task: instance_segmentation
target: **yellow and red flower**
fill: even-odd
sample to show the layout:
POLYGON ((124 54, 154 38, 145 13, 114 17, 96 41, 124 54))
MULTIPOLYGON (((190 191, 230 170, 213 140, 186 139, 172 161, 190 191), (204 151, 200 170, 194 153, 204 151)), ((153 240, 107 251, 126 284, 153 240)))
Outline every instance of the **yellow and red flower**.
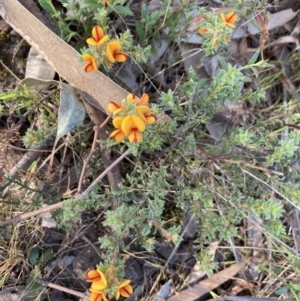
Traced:
POLYGON ((198 33, 202 35, 206 33, 208 30, 207 28, 200 28, 198 31, 198 33))
POLYGON ((145 131, 146 124, 150 125, 156 121, 157 117, 153 114, 148 106, 149 96, 145 92, 140 99, 135 94, 129 93, 126 98, 122 100, 122 102, 111 101, 108 106, 108 110, 115 116, 113 120, 113 124, 116 129, 109 135, 117 142, 123 141, 125 137, 128 137, 129 141, 136 143, 142 141, 142 132, 145 131))
MULTIPOLYGON (((103 301, 101 300, 107 301, 112 298, 113 291, 109 289, 105 292, 105 288, 111 286, 115 288, 116 281, 120 280, 114 276, 114 269, 111 265, 107 270, 107 273, 105 274, 99 269, 89 271, 86 276, 86 280, 93 283, 90 288, 91 295, 90 293, 90 301, 103 301), (106 280, 106 276, 108 277, 106 280)), ((133 289, 130 284, 130 280, 126 280, 120 284, 117 288, 116 295, 115 297, 117 301, 120 297, 120 296, 125 297, 129 297, 133 293, 133 289)), ((116 119, 121 118, 115 125, 120 126, 121 122, 120 121, 125 118, 117 117, 116 119)))
POLYGON ((91 294, 90 297, 90 301, 101 301, 102 299, 105 301, 107 301, 107 299, 103 291, 107 286, 107 281, 105 276, 103 272, 97 269, 98 270, 92 270, 87 273, 86 277, 86 281, 88 282, 92 282, 92 284, 90 290, 91 294))
POLYGON ((116 142, 120 142, 123 141, 126 136, 124 132, 123 132, 121 128, 124 118, 122 117, 117 117, 113 119, 113 124, 116 129, 110 135, 110 137, 114 139, 116 142))
POLYGON ((145 93, 143 93, 142 97, 138 100, 137 104, 140 105, 148 105, 149 97, 149 95, 145 93))
POLYGON ((237 14, 234 12, 229 12, 229 13, 225 15, 222 12, 220 15, 222 19, 225 23, 228 26, 232 28, 235 28, 234 22, 235 23, 237 19, 237 14))
POLYGON ((219 42, 219 40, 217 39, 213 39, 212 44, 212 46, 216 46, 219 42))
POLYGON ((92 55, 88 54, 84 54, 83 53, 82 58, 86 63, 84 66, 84 71, 88 73, 98 69, 97 61, 96 60, 92 55))
POLYGON ((112 113, 114 115, 116 115, 117 114, 123 110, 124 110, 124 106, 120 103, 116 101, 110 101, 110 103, 108 105, 108 111, 112 113))
POLYGON ((130 280, 125 280, 124 282, 120 284, 117 290, 116 296, 116 300, 118 300, 120 297, 121 296, 126 298, 130 296, 133 292, 133 289, 131 285, 130 284, 130 280))
POLYGON ((92 287, 96 288, 96 286, 98 290, 103 290, 107 285, 107 281, 105 276, 103 272, 97 269, 98 270, 92 270, 87 273, 86 277, 86 281, 89 282, 93 282, 92 287))
POLYGON ((157 119, 157 116, 153 114, 146 114, 148 115, 144 115, 145 119, 145 122, 149 125, 153 124, 157 119))
POLYGON ((127 115, 122 122, 121 128, 123 133, 127 136, 130 142, 134 142, 135 143, 140 142, 142 141, 142 137, 141 132, 143 132, 144 131, 146 127, 144 121, 139 117, 135 115, 127 115))
POLYGON ((119 62, 124 62, 127 60, 128 56, 126 53, 121 51, 122 47, 120 42, 118 40, 114 40, 107 43, 106 50, 106 54, 108 62, 111 64, 115 63, 116 61, 119 62))
POLYGON ((88 38, 86 41, 87 44, 94 46, 100 46, 106 42, 109 38, 109 36, 108 35, 104 35, 104 33, 103 29, 99 26, 94 26, 92 30, 92 38, 88 38))
POLYGON ((90 290, 91 294, 90 297, 90 301, 101 301, 103 299, 104 301, 108 301, 105 295, 102 291, 98 291, 91 288, 90 290))
POLYGON ((135 110, 137 115, 138 116, 139 116, 142 121, 147 124, 152 124, 156 121, 157 117, 153 114, 151 114, 151 111, 149 107, 147 106, 142 105, 140 106, 136 106, 135 110))

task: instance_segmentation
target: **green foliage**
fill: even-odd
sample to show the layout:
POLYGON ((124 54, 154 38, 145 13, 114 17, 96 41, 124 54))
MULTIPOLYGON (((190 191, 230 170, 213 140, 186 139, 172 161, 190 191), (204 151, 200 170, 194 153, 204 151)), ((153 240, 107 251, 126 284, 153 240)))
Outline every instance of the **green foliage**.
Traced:
POLYGON ((99 206, 100 201, 103 206, 108 206, 107 202, 105 202, 104 198, 98 197, 93 193, 86 197, 80 197, 75 199, 65 200, 63 204, 62 210, 58 216, 59 222, 59 226, 66 226, 70 227, 71 226, 71 222, 78 220, 80 220, 82 212, 88 209, 100 207, 99 206))
POLYGON ((41 251, 36 247, 33 247, 30 251, 28 259, 31 265, 36 265, 41 264, 51 259, 53 256, 54 255, 52 250, 51 249, 47 249, 44 251, 39 252, 41 251))
MULTIPOLYGON (((99 184, 89 196, 64 201, 63 209, 57 214, 60 221, 60 226, 71 226, 72 222, 80 220, 82 212, 88 209, 102 209, 106 215, 102 224, 110 233, 99 238, 100 247, 107 251, 103 255, 104 264, 98 264, 101 269, 113 264, 122 277, 122 262, 115 254, 130 247, 126 239, 132 238, 150 253, 158 241, 164 240, 178 246, 182 238, 182 214, 188 212, 197 217, 198 235, 194 245, 199 251, 196 255, 201 270, 210 275, 217 267, 207 246, 218 239, 225 244, 238 236, 238 227, 250 217, 258 217, 262 222, 259 226, 266 237, 278 247, 287 250, 284 238, 286 231, 282 216, 300 205, 299 182, 300 178, 299 157, 300 131, 289 127, 283 120, 288 120, 291 125, 300 121, 299 102, 292 100, 287 104, 279 103, 270 108, 271 114, 266 116, 257 115, 252 119, 245 116, 249 107, 254 107, 259 111, 267 106, 264 100, 270 80, 261 79, 261 72, 273 65, 259 59, 260 51, 256 51, 243 67, 231 64, 224 53, 224 58, 219 60, 220 71, 210 82, 200 78, 192 68, 185 79, 177 83, 175 90, 160 91, 160 96, 152 107, 152 112, 158 116, 158 121, 144 132, 142 145, 128 144, 118 145, 110 140, 106 142, 106 146, 118 149, 121 153, 129 148, 130 154, 122 167, 123 180, 116 191, 99 184), (206 127, 216 113, 221 111, 225 103, 230 103, 245 112, 243 122, 228 122, 228 131, 224 132, 221 141, 214 141, 206 127)), ((162 38, 172 43, 182 41, 191 30, 183 31, 182 20, 189 25, 195 17, 189 13, 195 5, 194 1, 181 1, 181 6, 171 5, 172 1, 161 2, 161 10, 150 11, 146 4, 142 4, 138 18, 132 18, 134 12, 120 0, 110 1, 107 7, 100 0, 85 0, 77 2, 65 0, 61 3, 73 13, 64 18, 56 11, 50 0, 40 0, 40 4, 56 21, 62 37, 67 41, 75 37, 78 43, 84 42, 95 24, 101 25, 108 33, 116 35, 111 28, 114 16, 131 19, 131 29, 135 28, 136 36, 128 29, 118 34, 122 47, 133 55, 133 62, 146 62, 151 53, 150 42, 162 38), (73 21, 79 32, 71 31, 73 21), (136 39, 142 44, 136 46, 136 39)), ((215 53, 228 44, 232 31, 215 11, 200 9, 198 16, 205 18, 192 33, 201 28, 208 29, 208 33, 200 36, 201 46, 207 55, 215 53)), ((39 106, 29 114, 32 120, 38 112, 39 128, 28 129, 23 139, 25 147, 43 144, 47 138, 54 135, 56 126, 56 116, 52 115, 49 106, 39 106)), ((13 110, 19 113, 38 103, 38 97, 31 94, 24 87, 24 90, 0 94, 0 99, 5 103, 17 101, 13 110)), ((234 7, 242 13, 261 8, 262 4, 250 0, 228 1, 226 5, 234 7)), ((76 147, 85 146, 86 134, 82 129, 83 133, 72 140, 76 147)), ((283 287, 279 293, 292 289, 296 291, 298 287, 283 287)), ((37 255, 32 250, 31 261, 37 262, 37 255)), ((276 71, 272 79, 279 77, 281 73, 276 71)), ((94 168, 91 173, 94 178, 98 175, 94 168)), ((0 112, 5 111, 5 106, 1 105, 0 112)), ((93 162, 93 168, 100 166, 93 162)))
POLYGON ((47 139, 51 138, 55 135, 56 131, 56 127, 51 127, 49 123, 47 123, 35 130, 33 129, 28 129, 23 139, 24 146, 27 148, 34 146, 36 147, 44 145, 47 139))
POLYGON ((40 251, 37 247, 33 247, 30 251, 28 258, 30 264, 34 266, 34 267, 31 271, 28 278, 26 280, 26 287, 27 293, 31 296, 38 296, 41 292, 43 290, 43 286, 35 281, 35 277, 36 278, 42 279, 42 275, 40 265, 44 263, 52 258, 54 254, 52 250, 51 249, 47 249, 44 251, 40 251))

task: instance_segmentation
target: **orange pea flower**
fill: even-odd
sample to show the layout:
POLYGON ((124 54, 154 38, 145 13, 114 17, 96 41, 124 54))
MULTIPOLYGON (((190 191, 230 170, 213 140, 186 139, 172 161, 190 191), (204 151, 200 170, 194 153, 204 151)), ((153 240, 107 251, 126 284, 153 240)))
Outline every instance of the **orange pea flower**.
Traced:
POLYGON ((237 19, 237 16, 235 12, 229 12, 229 13, 225 15, 222 12, 220 15, 222 19, 226 24, 228 26, 232 28, 235 28, 235 25, 234 24, 237 19))
POLYGON ((145 129, 147 124, 152 124, 158 119, 155 115, 151 113, 151 110, 148 106, 149 96, 144 92, 141 98, 136 97, 136 95, 132 93, 129 93, 126 98, 122 100, 122 102, 111 101, 108 106, 108 110, 115 116, 116 115, 118 116, 113 118, 113 124, 116 129, 109 136, 118 142, 122 141, 126 137, 128 137, 129 141, 136 143, 142 141, 142 133, 145 129), (131 105, 127 107, 126 103, 131 105))
POLYGON ((145 93, 144 92, 142 96, 137 103, 139 105, 147 105, 149 100, 149 95, 145 93))
POLYGON ((84 54, 83 53, 82 58, 86 63, 84 67, 84 71, 88 73, 98 69, 98 66, 96 60, 92 55, 88 54, 84 54))
MULTIPOLYGON (((136 95, 132 93, 131 93, 129 94, 128 94, 126 98, 126 102, 128 102, 132 104, 135 104, 137 100, 136 97, 136 95)), ((124 99, 123 101, 125 101, 124 99)))
POLYGON ((151 114, 151 111, 149 107, 148 106, 140 105, 142 106, 137 106, 135 109, 137 116, 139 116, 142 121, 147 124, 153 124, 156 120, 157 119, 155 115, 151 114))
POLYGON ((133 288, 132 287, 129 283, 130 283, 130 280, 127 280, 120 284, 120 285, 117 290, 116 296, 116 300, 118 300, 120 297, 121 296, 126 298, 130 296, 133 292, 133 288))
POLYGON ((200 28, 198 31, 198 33, 202 35, 208 31, 208 29, 204 28, 200 28))
POLYGON ((111 64, 115 63, 116 61, 119 62, 124 62, 127 60, 128 56, 126 53, 121 51, 121 49, 122 47, 120 42, 116 40, 112 40, 114 41, 109 42, 106 47, 106 55, 109 62, 111 64))
POLYGON ((90 291, 91 293, 90 297, 90 301, 101 301, 103 299, 104 301, 108 301, 104 293, 100 291, 95 290, 91 288, 90 291))
POLYGON ((108 111, 112 113, 114 114, 112 115, 116 115, 117 114, 123 110, 124 110, 124 108, 122 104, 116 101, 110 101, 110 103, 108 105, 108 111))
POLYGON ((146 127, 144 122, 140 117, 133 115, 129 115, 125 117, 121 125, 122 132, 127 136, 130 142, 135 142, 133 143, 141 142, 142 140, 141 132, 143 132, 144 131, 146 127))
POLYGON ((94 26, 92 30, 92 38, 88 38, 86 41, 87 44, 94 46, 99 46, 105 43, 109 38, 109 36, 108 35, 104 35, 104 33, 103 29, 99 26, 94 26))
POLYGON ((92 282, 92 288, 101 291, 99 290, 103 290, 107 285, 107 281, 105 276, 103 272, 97 269, 98 270, 92 270, 87 273, 86 277, 86 281, 88 282, 92 282))
POLYGON ((116 142, 120 142, 123 141, 126 136, 122 130, 121 127, 124 120, 124 118, 122 117, 117 117, 113 119, 113 125, 115 126, 116 130, 113 131, 110 135, 110 137, 114 139, 116 142))
POLYGON ((153 114, 146 114, 148 115, 144 115, 145 119, 145 121, 148 125, 152 124, 157 120, 157 116, 153 114))
POLYGON ((212 42, 212 46, 216 46, 218 43, 219 42, 218 39, 214 39, 212 42))
POLYGON ((140 99, 136 97, 136 95, 132 93, 131 93, 126 97, 126 101, 132 104, 135 104, 139 106, 140 105, 147 105, 149 100, 149 98, 148 94, 144 93, 143 94, 141 98, 140 99))
POLYGON ((134 94, 131 93, 127 95, 126 100, 124 99, 122 102, 122 103, 115 101, 110 101, 110 103, 108 105, 108 111, 112 113, 114 114, 112 115, 116 115, 119 113, 123 110, 124 110, 123 102, 128 102, 132 104, 136 104, 137 106, 146 105, 148 104, 149 98, 148 94, 144 93, 143 94, 141 98, 137 98, 135 94, 134 94))

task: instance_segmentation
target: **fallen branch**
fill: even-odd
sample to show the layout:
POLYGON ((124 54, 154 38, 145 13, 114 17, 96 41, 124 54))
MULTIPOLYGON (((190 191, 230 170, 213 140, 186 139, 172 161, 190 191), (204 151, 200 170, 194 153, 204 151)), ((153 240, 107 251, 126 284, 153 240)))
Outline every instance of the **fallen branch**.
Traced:
POLYGON ((13 28, 31 45, 35 47, 44 58, 55 70, 60 76, 76 88, 85 93, 89 94, 89 103, 107 113, 107 107, 109 102, 115 99, 119 100, 125 98, 128 93, 122 88, 99 71, 95 71, 91 73, 84 73, 83 64, 80 60, 80 54, 73 48, 61 39, 16 0, 1 0, 0 5, 0 16, 13 28))
POLYGON ((245 264, 246 263, 236 263, 225 269, 215 274, 209 278, 203 280, 193 286, 181 291, 180 293, 169 298, 167 301, 182 301, 180 300, 189 301, 203 300, 209 293, 211 291, 217 288, 229 280, 242 270, 245 264))

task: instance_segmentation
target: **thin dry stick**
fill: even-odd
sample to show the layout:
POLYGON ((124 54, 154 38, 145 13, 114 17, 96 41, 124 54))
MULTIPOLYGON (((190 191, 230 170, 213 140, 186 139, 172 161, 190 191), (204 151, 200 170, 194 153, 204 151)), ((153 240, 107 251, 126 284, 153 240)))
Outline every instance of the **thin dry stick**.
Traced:
MULTIPOLYGON (((47 206, 35 211, 22 214, 12 219, 6 221, 0 222, 0 227, 3 227, 9 225, 15 224, 19 222, 33 217, 40 214, 50 211, 56 210, 62 207, 63 203, 64 202, 60 202, 55 204, 47 206)), ((106 168, 104 172, 100 174, 86 190, 81 194, 77 196, 73 199, 73 201, 81 197, 86 196, 90 193, 93 189, 112 168, 114 167, 128 155, 131 153, 128 149, 126 152, 125 152, 107 168, 106 168)))
POLYGON ((107 124, 111 117, 111 115, 108 115, 107 117, 101 125, 98 125, 94 126, 94 139, 92 145, 91 150, 88 156, 84 161, 83 167, 81 173, 78 185, 77 193, 80 194, 82 191, 82 186, 85 173, 89 162, 92 156, 96 150, 96 145, 99 133, 101 128, 102 128, 107 124))
POLYGON ((26 220, 37 215, 50 211, 56 210, 62 207, 63 202, 61 202, 51 205, 49 205, 34 211, 22 214, 16 217, 6 221, 0 222, 0 227, 2 227, 15 224, 24 220, 26 220))
POLYGON ((239 165, 243 165, 248 167, 254 169, 262 171, 266 173, 272 173, 281 176, 283 176, 284 175, 280 172, 279 172, 262 167, 250 164, 240 161, 236 161, 228 159, 222 159, 222 158, 219 160, 228 163, 230 163, 239 165))
POLYGON ((85 196, 89 194, 102 178, 116 165, 123 160, 126 156, 130 154, 130 151, 128 150, 125 152, 112 164, 101 174, 98 177, 81 195, 81 196, 85 196))
POLYGON ((23 170, 27 170, 32 163, 33 162, 39 157, 40 157, 41 153, 39 151, 43 150, 44 151, 43 149, 48 147, 52 141, 51 137, 50 139, 47 139, 44 145, 31 150, 27 152, 17 164, 9 171, 8 176, 8 183, 4 184, 5 185, 0 185, 0 192, 4 191, 11 183, 10 179, 11 180, 14 179, 17 175, 19 171, 23 170))
POLYGON ((18 150, 23 152, 27 152, 31 151, 44 153, 47 152, 53 152, 50 150, 42 150, 30 148, 26 149, 18 147, 8 144, 4 146, 11 149, 18 150))
POLYGON ((81 293, 77 291, 70 289, 67 288, 56 284, 50 283, 52 282, 47 282, 37 278, 36 278, 33 280, 43 286, 45 286, 56 289, 63 292, 77 296, 81 298, 84 298, 88 296, 84 293, 81 293))

